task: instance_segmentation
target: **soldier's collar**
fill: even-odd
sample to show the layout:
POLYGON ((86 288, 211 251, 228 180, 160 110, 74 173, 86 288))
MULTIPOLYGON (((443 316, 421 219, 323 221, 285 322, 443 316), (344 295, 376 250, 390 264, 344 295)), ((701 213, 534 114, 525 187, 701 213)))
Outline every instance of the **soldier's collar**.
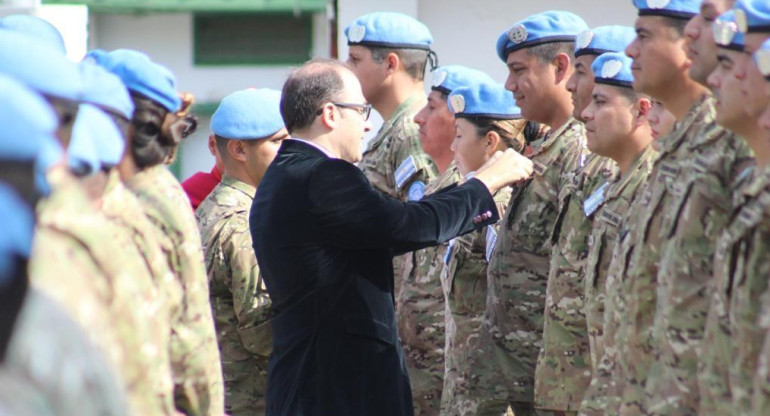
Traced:
POLYGON ((253 199, 256 192, 256 188, 244 182, 225 174, 224 174, 222 178, 221 184, 235 189, 243 193, 249 197, 249 198, 253 199))

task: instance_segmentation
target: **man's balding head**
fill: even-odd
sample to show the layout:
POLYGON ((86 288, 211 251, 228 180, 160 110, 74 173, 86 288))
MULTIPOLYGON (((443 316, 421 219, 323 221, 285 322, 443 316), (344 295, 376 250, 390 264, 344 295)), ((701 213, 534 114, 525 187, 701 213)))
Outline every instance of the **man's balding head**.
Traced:
POLYGON ((344 83, 341 74, 344 70, 350 72, 344 65, 338 61, 326 59, 313 59, 291 73, 283 87, 280 109, 283 120, 289 133, 310 127, 324 103, 336 100, 342 93, 344 89, 344 83))

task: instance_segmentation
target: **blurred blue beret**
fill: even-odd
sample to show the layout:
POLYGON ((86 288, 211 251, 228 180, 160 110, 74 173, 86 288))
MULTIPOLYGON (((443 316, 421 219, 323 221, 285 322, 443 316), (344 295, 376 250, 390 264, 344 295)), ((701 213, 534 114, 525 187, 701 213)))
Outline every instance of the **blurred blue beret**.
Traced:
POLYGON ((602 54, 595 59, 592 65, 596 84, 603 84, 621 87, 633 88, 633 82, 634 80, 631 69, 632 59, 627 56, 624 53, 616 52, 602 54))
POLYGON ((10 15, 0 19, 0 29, 5 29, 17 32, 28 36, 35 39, 57 51, 62 55, 66 55, 66 49, 63 37, 57 28, 47 21, 35 16, 20 14, 10 15))
POLYGON ((581 32, 577 36, 575 42, 575 57, 586 55, 598 55, 610 52, 623 52, 628 45, 633 41, 636 35, 634 28, 627 26, 611 25, 609 26, 602 26, 581 32))
POLYGON ((499 36, 496 47, 499 58, 505 62, 511 52, 521 49, 554 42, 574 42, 577 35, 581 32, 589 29, 583 19, 572 13, 564 11, 546 11, 529 17, 517 23, 499 36))
POLYGON ((21 199, 14 189, 4 183, 0 182, 0 227, 3 231, 0 235, 0 289, 9 283, 16 271, 13 266, 15 258, 28 259, 30 254, 35 222, 33 209, 21 199))
POLYGON ((712 25, 714 40, 718 47, 741 52, 745 49, 745 35, 738 30, 738 26, 736 20, 736 16, 735 9, 726 12, 718 17, 717 18, 712 25))
POLYGON ((37 40, 16 32, 8 30, 0 30, 0 72, 14 78, 40 93, 72 101, 79 101, 82 91, 82 80, 77 65, 69 60, 53 49, 37 40))
POLYGON ((97 135, 100 133, 93 130, 95 113, 90 111, 89 108, 96 108, 87 104, 81 104, 72 131, 72 136, 67 149, 67 162, 72 172, 79 176, 84 176, 92 174, 99 170, 101 166, 95 143, 98 139, 97 135))
POLYGON ((638 16, 661 16, 689 20, 700 12, 700 8, 702 0, 633 0, 633 4, 638 10, 638 16))
POLYGON ((495 81, 487 74, 481 71, 463 66, 459 65, 448 65, 436 68, 432 73, 432 90, 440 92, 447 95, 457 88, 481 82, 494 83, 495 81))
POLYGON ((80 109, 77 118, 84 117, 87 127, 91 132, 92 141, 97 154, 98 160, 103 168, 111 168, 117 165, 121 161, 126 143, 120 131, 112 118, 98 107, 87 104, 80 105, 80 109))
POLYGON ((87 53, 86 60, 92 60, 119 77, 129 90, 140 94, 158 103, 170 112, 175 112, 179 110, 182 103, 176 88, 176 80, 173 74, 166 68, 154 62, 145 54, 134 50, 119 49, 109 52, 97 49, 87 53))
POLYGON ((403 49, 421 49, 428 50, 433 42, 433 38, 427 26, 416 19, 404 14, 392 12, 377 12, 364 15, 357 18, 346 28, 344 32, 348 40, 348 45, 357 45, 403 49))
POLYGON ((456 118, 473 117, 508 120, 521 118, 521 110, 516 104, 512 93, 504 88, 502 84, 481 82, 455 89, 449 96, 447 100, 449 109, 453 112, 456 118))
POLYGON ((736 21, 741 32, 746 33, 770 33, 770 3, 766 0, 739 0, 735 5, 736 21))
POLYGON ((754 53, 754 60, 760 71, 770 82, 770 38, 769 40, 764 41, 760 48, 754 53))
POLYGON ((121 80, 121 79, 104 68, 88 60, 83 62, 79 65, 84 83, 82 101, 90 103, 116 113, 129 120, 132 118, 134 110, 134 104, 126 87, 121 80))
POLYGON ((271 136, 285 127, 280 111, 281 91, 264 88, 260 89, 249 88, 232 93, 223 99, 211 119, 211 129, 214 134, 223 138, 239 140, 259 139, 271 136))
POLYGON ((43 142, 57 142, 55 135, 58 124, 58 119, 54 111, 42 96, 15 80, 0 74, 0 94, 3 98, 0 102, 0 152, 0 159, 8 160, 29 161, 35 161, 43 142))

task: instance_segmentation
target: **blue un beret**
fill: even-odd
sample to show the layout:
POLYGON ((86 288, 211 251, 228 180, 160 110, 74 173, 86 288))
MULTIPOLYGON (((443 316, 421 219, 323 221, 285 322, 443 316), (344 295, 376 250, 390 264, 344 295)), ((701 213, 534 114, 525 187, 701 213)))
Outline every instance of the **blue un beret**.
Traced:
POLYGON ((433 42, 433 38, 427 26, 416 19, 401 13, 389 12, 377 12, 361 16, 354 20, 345 30, 345 34, 348 40, 348 45, 358 45, 406 49, 421 49, 428 50, 433 42))
POLYGON ((32 208, 20 198, 13 188, 4 183, 0 182, 0 227, 3 231, 0 235, 0 289, 8 284, 16 271, 13 267, 15 257, 26 259, 29 258, 32 243, 34 228, 34 214, 32 208))
POLYGON ((88 60, 80 63, 80 68, 84 84, 82 101, 101 107, 111 112, 114 112, 128 120, 132 118, 135 106, 126 87, 121 80, 121 79, 104 68, 88 60))
POLYGON ((264 88, 260 89, 250 88, 232 93, 223 99, 211 119, 211 129, 214 134, 227 139, 242 140, 259 139, 271 136, 285 127, 280 111, 281 91, 264 88))
POLYGON ((632 88, 634 80, 631 69, 632 59, 627 56, 623 53, 617 52, 603 54, 596 58, 591 66, 594 73, 596 84, 603 84, 621 87, 632 88))
POLYGON ((516 50, 554 42, 574 42, 577 35, 581 32, 589 29, 586 23, 578 16, 572 13, 564 11, 547 11, 542 13, 533 15, 517 23, 499 36, 497 43, 497 53, 501 60, 505 62, 509 54, 516 50))
POLYGON ((125 49, 119 49, 109 52, 98 50, 93 50, 87 54, 87 59, 91 59, 119 77, 129 90, 140 94, 158 103, 171 113, 179 110, 182 103, 177 91, 175 77, 167 68, 155 63, 146 55, 137 51, 125 49))
POLYGON ((40 93, 72 101, 79 101, 82 91, 82 81, 76 64, 70 61, 53 49, 37 40, 16 32, 7 30, 0 30, 0 72, 14 78, 40 93))
POLYGON ((38 17, 29 15, 18 14, 16 15, 10 15, 0 19, 0 29, 5 29, 17 32, 35 39, 45 44, 58 52, 62 55, 66 55, 66 49, 63 37, 57 28, 47 21, 38 17))
POLYGON ((91 132, 92 141, 97 154, 98 159, 102 167, 107 168, 111 168, 119 164, 122 158, 126 143, 120 131, 114 121, 102 110, 95 106, 85 104, 80 106, 78 118, 82 116, 86 118, 87 127, 91 132))
POLYGON ((744 33, 770 33, 770 3, 766 0, 739 0, 736 4, 734 9, 736 13, 736 22, 740 31, 744 33))
POLYGON ((760 47, 754 54, 754 60, 761 73, 765 76, 768 81, 770 81, 770 39, 764 41, 760 47))
POLYGON ((634 28, 627 26, 612 25, 610 26, 602 26, 581 32, 577 36, 575 40, 575 57, 586 55, 598 55, 610 52, 623 52, 628 45, 633 41, 636 35, 634 28))
POLYGON ((0 74, 0 94, 3 98, 0 102, 0 152, 0 160, 34 161, 44 142, 58 143, 55 137, 55 133, 58 126, 58 119, 54 111, 42 96, 13 79, 0 74))
POLYGON ((700 12, 700 8, 702 0, 633 0, 633 4, 638 10, 638 16, 661 16, 689 20, 700 12))
POLYGON ((89 104, 81 104, 72 131, 72 136, 67 149, 67 159, 68 165, 75 173, 83 175, 88 175, 96 172, 101 166, 95 142, 99 139, 100 132, 95 131, 94 124, 99 123, 95 120, 96 114, 90 109, 97 109, 89 104))
POLYGON ((494 79, 484 72, 459 65, 449 65, 436 68, 432 73, 432 90, 440 92, 447 95, 457 88, 481 82, 494 83, 494 79))
POLYGON ((451 93, 447 100, 449 109, 453 112, 456 118, 473 117, 508 120, 521 118, 521 110, 516 104, 512 94, 504 88, 502 84, 481 82, 468 86, 458 88, 451 93))
POLYGON ((726 12, 718 17, 717 18, 712 25, 714 39, 718 47, 741 52, 745 49, 745 35, 738 30, 738 26, 736 22, 736 18, 735 9, 726 12))

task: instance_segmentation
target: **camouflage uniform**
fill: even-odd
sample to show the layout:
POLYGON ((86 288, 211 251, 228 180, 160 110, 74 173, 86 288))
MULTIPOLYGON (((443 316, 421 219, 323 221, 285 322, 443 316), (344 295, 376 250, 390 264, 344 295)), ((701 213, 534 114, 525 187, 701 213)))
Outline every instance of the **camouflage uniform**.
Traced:
POLYGON ((488 293, 480 342, 482 359, 471 375, 480 379, 479 383, 493 392, 491 400, 481 405, 479 413, 501 414, 510 402, 514 402, 514 411, 523 412, 534 405, 534 380, 537 357, 542 344, 543 319, 546 287, 550 258, 550 237, 558 212, 559 194, 565 174, 577 168, 583 146, 584 125, 571 117, 566 123, 546 137, 533 142, 534 177, 514 189, 511 201, 502 220, 498 237, 488 265, 488 293))
POLYGON ((707 415, 728 414, 745 415, 750 414, 753 377, 759 364, 759 356, 765 334, 761 312, 762 294, 767 292, 770 271, 769 242, 770 206, 770 171, 766 170, 752 179, 736 193, 732 220, 720 237, 715 257, 713 289, 710 308, 706 324, 704 343, 707 347, 700 354, 698 381, 701 393, 701 414, 707 415))
POLYGON ((538 358, 535 376, 535 406, 539 408, 574 412, 578 410, 584 393, 590 381, 591 369, 589 354, 589 344, 585 316, 583 308, 584 288, 583 279, 585 259, 588 253, 588 236, 594 223, 594 214, 601 204, 603 192, 616 170, 616 163, 611 159, 593 154, 582 149, 577 169, 567 174, 559 191, 559 214, 551 236, 552 249, 546 295, 543 335, 543 345, 538 358))
MULTIPOLYGON (((444 357, 445 335, 445 309, 441 278, 441 274, 448 243, 409 253, 404 266, 403 284, 396 300, 398 330, 402 343, 411 386, 416 415, 437 415, 440 409, 445 367, 444 357)), ((462 178, 454 162, 449 167, 427 186, 425 194, 431 194, 459 182, 462 178)))
MULTIPOLYGON (((487 255, 491 253, 497 234, 497 224, 481 230, 458 237, 450 241, 441 276, 441 280, 445 299, 445 328, 446 332, 445 353, 445 368, 441 407, 441 415, 464 415, 475 414, 480 401, 488 395, 477 383, 478 379, 470 378, 470 369, 476 365, 479 336, 481 330, 487 294, 487 255)), ((511 195, 511 188, 507 187, 498 191, 494 196, 500 214, 504 212, 511 195)))
POLYGON ((618 175, 605 192, 605 201, 595 215, 596 221, 588 240, 589 250, 585 266, 585 296, 584 307, 587 324, 591 358, 592 377, 591 382, 584 395, 580 408, 580 415, 592 416, 604 415, 609 403, 607 398, 615 396, 614 405, 616 410, 618 404, 617 395, 608 395, 612 387, 612 373, 614 368, 615 356, 614 330, 617 326, 616 313, 618 302, 618 278, 612 281, 612 296, 610 292, 610 267, 613 254, 620 242, 621 233, 627 232, 627 219, 626 214, 643 189, 657 152, 649 145, 637 158, 624 178, 618 175))
POLYGON ((271 302, 259 272, 249 228, 249 214, 256 189, 252 186, 225 175, 220 183, 199 206, 196 213, 203 243, 205 263, 209 281, 211 302, 220 349, 225 382, 225 404, 227 413, 234 416, 249 415, 263 415, 265 411, 264 399, 267 380, 268 359, 272 349, 272 334, 269 322, 271 302))
MULTIPOLYGON (((748 287, 751 279, 755 285, 759 286, 758 282, 762 280, 767 284, 767 276, 770 276, 770 260, 767 256, 770 252, 770 227, 767 226, 770 222, 770 184, 770 170, 766 168, 763 173, 764 181, 764 188, 758 192, 754 199, 759 199, 763 220, 758 226, 752 241, 745 251, 747 255, 741 256, 744 264, 741 270, 748 275, 743 285, 748 287)), ((770 290, 766 289, 762 297, 762 308, 758 323, 761 329, 763 342, 756 365, 757 369, 753 385, 752 415, 759 416, 770 414, 770 290)), ((752 336, 756 335, 751 330, 751 326, 744 326, 741 332, 752 336)), ((747 351, 756 345, 746 344, 747 351)))
MULTIPOLYGON (((389 120, 384 123, 374 138, 369 142, 359 165, 367 178, 374 187, 386 195, 404 201, 410 200, 410 191, 417 197, 425 188, 426 184, 430 183, 437 175, 437 168, 430 158, 422 149, 419 137, 419 128, 412 118, 428 103, 423 93, 411 97, 399 105, 389 120)), ((394 293, 398 294, 402 285, 403 269, 407 255, 394 257, 394 293)))
POLYGON ((166 253, 169 267, 176 279, 174 283, 182 287, 182 297, 177 303, 175 299, 170 299, 169 311, 172 317, 171 356, 176 408, 185 413, 197 415, 222 415, 224 410, 224 398, 221 366, 210 305, 207 279, 203 265, 201 242, 193 212, 188 209, 189 201, 178 182, 165 166, 155 166, 138 173, 127 182, 127 187, 136 194, 155 230, 156 236, 169 238, 171 251, 166 253))
POLYGON ((685 169, 690 156, 688 143, 693 143, 705 126, 713 122, 714 114, 712 99, 706 95, 693 105, 684 119, 676 124, 674 130, 656 144, 660 147, 660 154, 653 167, 647 186, 639 202, 632 207, 629 241, 624 244, 618 276, 622 276, 626 316, 620 323, 616 337, 616 343, 618 350, 617 361, 624 375, 621 414, 626 415, 646 414, 645 385, 653 356, 652 329, 656 303, 656 288, 660 255, 664 251, 669 240, 670 222, 672 201, 678 199, 685 177, 682 173, 685 169))
POLYGON ((88 336, 69 318, 67 312, 56 303, 34 289, 29 289, 14 327, 7 351, 0 365, 0 415, 38 415, 120 416, 129 414, 123 389, 115 371, 98 349, 87 340, 88 336))
POLYGON ((697 363, 711 296, 714 254, 718 237, 727 225, 732 206, 732 197, 739 175, 751 160, 751 151, 743 140, 713 123, 685 144, 688 157, 683 180, 672 187, 672 197, 667 216, 660 229, 662 239, 670 240, 660 258, 657 289, 657 303, 653 325, 653 344, 654 357, 647 381, 647 407, 650 414, 666 416, 698 414, 697 363))
POLYGON ((38 205, 39 219, 30 264, 30 280, 37 288, 57 300, 88 333, 95 345, 103 349, 116 368, 125 388, 131 413, 153 415, 171 414, 174 410, 168 408, 164 402, 167 397, 163 390, 168 382, 168 361, 164 363, 159 346, 153 336, 152 305, 139 303, 142 298, 142 287, 154 286, 146 270, 142 270, 138 260, 125 251, 132 245, 130 239, 115 229, 92 205, 74 178, 61 171, 56 171, 50 176, 55 191, 38 205))

